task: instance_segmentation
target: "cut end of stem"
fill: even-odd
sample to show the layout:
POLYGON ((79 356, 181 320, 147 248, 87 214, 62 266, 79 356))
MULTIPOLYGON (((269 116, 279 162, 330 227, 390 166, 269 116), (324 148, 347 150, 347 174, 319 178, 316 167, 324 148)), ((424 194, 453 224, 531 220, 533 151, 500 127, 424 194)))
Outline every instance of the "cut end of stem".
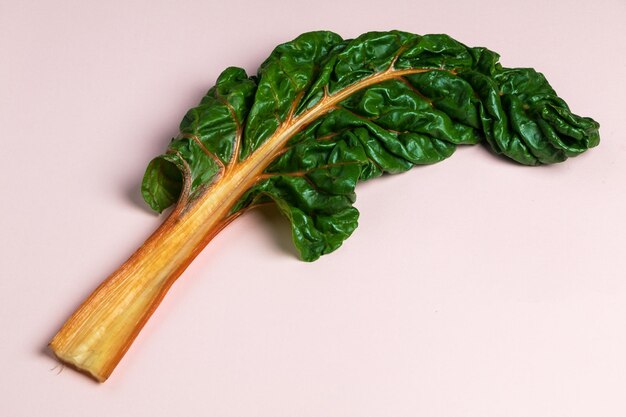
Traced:
POLYGON ((86 365, 75 356, 67 352, 65 352, 55 343, 55 339, 48 344, 48 346, 57 359, 62 363, 81 373, 82 373, 100 383, 105 382, 109 376, 111 372, 103 372, 103 369, 96 369, 86 365))

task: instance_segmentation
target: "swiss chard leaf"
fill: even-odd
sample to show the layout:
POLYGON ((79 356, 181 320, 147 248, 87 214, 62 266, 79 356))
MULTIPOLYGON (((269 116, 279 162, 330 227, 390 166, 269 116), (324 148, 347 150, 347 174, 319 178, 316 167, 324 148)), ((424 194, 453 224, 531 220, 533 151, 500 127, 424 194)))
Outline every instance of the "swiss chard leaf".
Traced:
POLYGON ((591 119, 574 115, 541 74, 529 68, 506 69, 498 63, 499 55, 485 48, 470 48, 445 35, 417 35, 396 31, 367 33, 355 39, 344 40, 332 32, 305 33, 294 40, 278 46, 261 66, 257 75, 250 77, 240 68, 226 68, 198 106, 190 110, 181 123, 179 136, 173 139, 166 154, 154 159, 148 166, 142 186, 143 197, 153 209, 160 211, 175 203, 184 190, 189 203, 203 193, 210 193, 214 184, 243 167, 255 175, 252 181, 242 181, 229 214, 234 215, 259 204, 274 203, 291 222, 293 239, 303 259, 311 261, 338 248, 357 226, 358 212, 354 207, 356 183, 378 176, 403 172, 416 165, 437 163, 450 156, 458 145, 485 144, 494 152, 525 165, 549 164, 563 161, 599 144, 598 123, 591 119))

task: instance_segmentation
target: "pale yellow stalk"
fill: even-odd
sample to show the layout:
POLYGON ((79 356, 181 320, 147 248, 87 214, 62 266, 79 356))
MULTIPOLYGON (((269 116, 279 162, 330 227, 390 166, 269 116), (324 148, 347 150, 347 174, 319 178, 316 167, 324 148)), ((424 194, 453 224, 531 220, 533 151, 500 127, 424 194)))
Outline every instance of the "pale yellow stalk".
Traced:
POLYGON ((292 136, 318 117, 334 109, 337 104, 358 90, 386 80, 429 70, 425 69, 394 70, 391 65, 388 70, 367 77, 332 95, 327 94, 315 105, 297 117, 290 114, 280 128, 258 149, 242 162, 233 161, 222 169, 217 181, 196 199, 188 201, 188 173, 185 182, 186 187, 176 208, 164 223, 123 265, 103 282, 83 303, 63 326, 50 343, 51 349, 60 360, 102 382, 108 378, 131 344, 172 284, 215 234, 235 217, 229 212, 241 195, 259 179, 267 166, 278 154, 292 136))

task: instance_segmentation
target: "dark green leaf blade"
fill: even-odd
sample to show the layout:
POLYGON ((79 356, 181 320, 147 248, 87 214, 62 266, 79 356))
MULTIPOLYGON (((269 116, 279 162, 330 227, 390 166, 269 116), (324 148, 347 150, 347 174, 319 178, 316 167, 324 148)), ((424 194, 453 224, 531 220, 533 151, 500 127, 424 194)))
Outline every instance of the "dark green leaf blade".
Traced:
POLYGON ((220 74, 215 85, 205 95, 198 106, 189 110, 181 122, 179 137, 172 139, 167 154, 156 158, 149 164, 142 182, 142 193, 147 203, 155 210, 160 212, 176 202, 182 189, 185 178, 190 182, 190 195, 192 199, 197 193, 206 188, 215 180, 221 166, 230 162, 238 157, 236 147, 242 132, 242 127, 251 106, 256 87, 256 80, 248 76, 242 68, 229 67, 220 74), (181 171, 176 175, 171 172, 174 166, 181 171))
POLYGON ((176 202, 181 192, 183 184, 182 172, 186 169, 177 155, 166 154, 153 159, 149 164, 144 175, 141 187, 142 196, 147 203, 151 208, 159 213, 176 202))
POLYGON ((356 228, 359 214, 353 206, 357 182, 387 174, 401 173, 417 165, 437 163, 451 156, 458 146, 483 143, 497 153, 527 166, 561 162, 599 144, 598 123, 592 119, 574 115, 541 74, 529 68, 504 68, 498 63, 499 55, 485 48, 470 48, 446 35, 418 35, 397 31, 366 33, 355 39, 344 40, 333 32, 311 32, 278 46, 260 67, 257 77, 248 77, 242 69, 232 68, 226 70, 198 107, 190 110, 181 124, 181 135, 173 141, 167 154, 156 159, 149 165, 143 184, 144 199, 158 211, 174 202, 187 179, 192 196, 211 191, 212 184, 240 162, 262 155, 260 177, 236 192, 240 198, 230 211, 232 215, 259 204, 273 202, 291 220, 293 240, 303 259, 313 260, 336 249, 356 228), (261 145, 272 144, 270 154, 260 153, 261 145))
POLYGON ((259 81, 253 105, 246 123, 242 156, 246 157, 256 149, 276 131, 295 109, 302 96, 318 76, 321 63, 332 49, 343 40, 335 33, 324 31, 304 33, 292 41, 279 45, 260 67, 258 73, 259 81))

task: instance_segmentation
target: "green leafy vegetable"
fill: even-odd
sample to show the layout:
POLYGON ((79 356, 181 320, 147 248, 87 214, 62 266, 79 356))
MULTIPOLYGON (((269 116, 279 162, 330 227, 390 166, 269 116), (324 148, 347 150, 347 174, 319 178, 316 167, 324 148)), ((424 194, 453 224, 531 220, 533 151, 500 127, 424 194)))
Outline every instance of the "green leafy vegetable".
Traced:
POLYGON ((63 360, 103 381, 109 375, 168 288, 209 240, 238 215, 258 205, 272 203, 290 220, 293 240, 303 260, 312 261, 338 248, 357 226, 359 212, 354 208, 356 183, 380 176, 404 172, 416 165, 437 163, 451 156, 458 145, 485 144, 495 153, 527 166, 560 162, 599 144, 598 125, 593 119, 574 115, 541 74, 530 68, 506 68, 498 63, 499 55, 486 48, 469 48, 446 35, 416 35, 404 32, 369 32, 355 39, 344 40, 332 32, 310 32, 277 47, 254 76, 248 76, 242 68, 226 68, 198 106, 188 111, 166 153, 149 163, 141 189, 146 202, 159 212, 176 203, 176 208, 157 232, 83 304, 52 342, 53 351, 63 360), (131 319, 122 315, 131 310, 131 319), (128 297, 128 287, 135 292, 128 297))

